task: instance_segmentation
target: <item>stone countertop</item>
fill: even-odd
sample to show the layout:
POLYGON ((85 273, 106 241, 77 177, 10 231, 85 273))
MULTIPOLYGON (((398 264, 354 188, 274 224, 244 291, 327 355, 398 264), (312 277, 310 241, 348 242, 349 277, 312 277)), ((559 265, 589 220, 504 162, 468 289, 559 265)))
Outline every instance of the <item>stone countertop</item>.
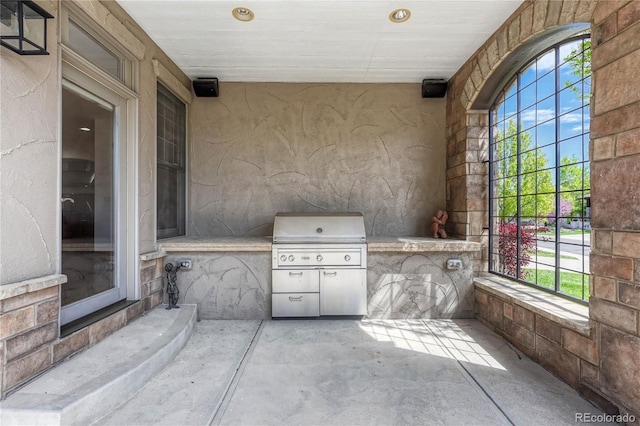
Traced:
POLYGON ((475 252, 481 250, 481 244, 479 243, 453 239, 438 239, 426 237, 368 237, 367 241, 369 253, 382 252, 475 252))
MULTIPOLYGON (((272 236, 262 236, 260 237, 179 237, 163 240, 159 244, 159 250, 166 252, 270 252, 272 247, 272 236)), ((438 239, 423 237, 367 237, 368 252, 473 252, 481 250, 481 245, 478 243, 452 239, 438 239)))
POLYGON ((166 252, 265 252, 270 252, 272 248, 272 236, 261 236, 259 237, 179 237, 163 240, 159 242, 159 250, 166 252))

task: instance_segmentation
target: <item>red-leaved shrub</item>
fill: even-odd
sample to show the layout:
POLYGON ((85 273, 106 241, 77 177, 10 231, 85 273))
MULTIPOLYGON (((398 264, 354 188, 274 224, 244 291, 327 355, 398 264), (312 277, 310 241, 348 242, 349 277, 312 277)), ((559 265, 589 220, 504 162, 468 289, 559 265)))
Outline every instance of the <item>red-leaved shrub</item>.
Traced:
POLYGON ((525 268, 529 263, 531 259, 531 255, 536 246, 535 235, 535 228, 520 226, 520 258, 518 259, 517 254, 518 241, 517 236, 518 224, 511 222, 500 222, 498 229, 498 245, 499 263, 502 273, 520 279, 525 279, 525 268), (520 264, 520 276, 517 275, 518 267, 518 260, 520 264))

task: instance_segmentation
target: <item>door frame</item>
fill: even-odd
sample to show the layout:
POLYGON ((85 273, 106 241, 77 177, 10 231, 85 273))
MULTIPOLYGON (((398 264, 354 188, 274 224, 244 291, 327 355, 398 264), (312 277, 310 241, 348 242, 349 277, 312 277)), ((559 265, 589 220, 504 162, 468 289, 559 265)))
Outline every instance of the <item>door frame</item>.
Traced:
MULTIPOLYGON (((58 153, 58 201, 62 196, 62 172, 61 168, 62 150, 62 123, 61 94, 63 84, 74 90, 80 89, 80 93, 85 92, 104 99, 114 95, 122 101, 115 107, 121 109, 117 112, 127 124, 123 127, 117 124, 117 155, 114 167, 116 179, 114 188, 116 209, 114 236, 116 247, 116 288, 118 292, 117 299, 140 300, 139 274, 138 219, 138 144, 137 140, 138 130, 138 98, 137 94, 106 73, 63 45, 61 45, 61 71, 60 91, 58 103, 60 107, 58 138, 59 142, 58 153)), ((103 305, 99 294, 60 308, 60 324, 63 325, 93 312, 114 302, 103 305)), ((62 204, 57 203, 58 229, 58 255, 57 271, 61 274, 62 232, 61 220, 62 214, 62 204)))

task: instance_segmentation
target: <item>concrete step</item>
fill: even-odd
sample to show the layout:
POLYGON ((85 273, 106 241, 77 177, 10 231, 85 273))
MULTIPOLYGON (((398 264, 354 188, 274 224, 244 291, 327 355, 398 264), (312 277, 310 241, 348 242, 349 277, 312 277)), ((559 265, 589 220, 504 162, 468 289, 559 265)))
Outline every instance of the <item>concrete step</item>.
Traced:
POLYGON ((177 310, 167 310, 160 306, 82 353, 59 365, 16 392, 0 403, 0 422, 3 426, 20 425, 88 425, 107 415, 127 401, 169 364, 183 348, 191 336, 196 322, 196 305, 183 305, 177 310))
POLYGON ((220 408, 234 380, 243 360, 250 357, 248 353, 252 343, 257 337, 261 321, 257 320, 211 320, 198 322, 191 338, 185 347, 176 357, 167 368, 154 377, 144 388, 119 408, 92 426, 114 426, 131 425, 142 426, 209 425, 220 408))

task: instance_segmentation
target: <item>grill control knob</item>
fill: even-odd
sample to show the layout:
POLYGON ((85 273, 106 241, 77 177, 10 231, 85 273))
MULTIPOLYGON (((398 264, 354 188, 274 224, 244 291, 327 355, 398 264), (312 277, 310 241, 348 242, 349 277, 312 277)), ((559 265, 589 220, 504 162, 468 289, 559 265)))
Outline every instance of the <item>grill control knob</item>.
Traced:
POLYGON ((316 259, 318 260, 316 261, 320 261, 319 262, 323 260, 323 259, 322 255, 318 255, 316 259))
POLYGON ((282 262, 286 261, 287 257, 284 255, 283 254, 280 258, 280 259, 282 262))
POLYGON ((345 255, 344 260, 348 262, 349 261, 351 260, 351 256, 349 255, 345 255))
POLYGON ((289 261, 294 261, 295 259, 296 258, 292 255, 291 254, 288 258, 289 261))

